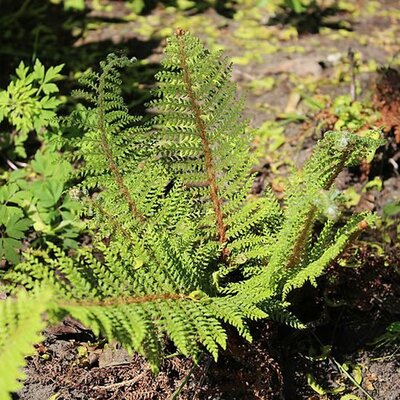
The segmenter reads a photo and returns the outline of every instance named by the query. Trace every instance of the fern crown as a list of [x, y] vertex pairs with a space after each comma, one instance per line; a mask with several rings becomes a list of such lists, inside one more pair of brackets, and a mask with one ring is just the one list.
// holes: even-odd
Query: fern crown
[[373, 131], [363, 137], [347, 132], [327, 132], [303, 168], [292, 175], [283, 209], [269, 188], [259, 197], [249, 196], [253, 178], [250, 173], [254, 160], [249, 151], [249, 138], [245, 131], [246, 121], [243, 115], [243, 100], [237, 96], [235, 85], [230, 81], [231, 65], [221, 53], [208, 51], [197, 38], [179, 29], [176, 35], [169, 39], [161, 72], [156, 75], [158, 85], [151, 105], [158, 113], [148, 125], [138, 117], [130, 115], [121, 95], [120, 71], [132, 63], [124, 56], [109, 55], [106, 61], [101, 63], [99, 73], [90, 72], [80, 80], [85, 88], [74, 93], [87, 102], [66, 119], [64, 126], [78, 134], [65, 142], [73, 159], [79, 160], [81, 184], [76, 187], [86, 207], [86, 217], [94, 238], [93, 246], [82, 247], [71, 255], [50, 244], [46, 249], [28, 251], [23, 262], [7, 273], [10, 290], [20, 285], [35, 291], [39, 286], [48, 288], [53, 294], [49, 318], [56, 321], [68, 313], [98, 333], [119, 341], [127, 348], [144, 354], [157, 372], [164, 353], [165, 333], [182, 354], [198, 359], [202, 346], [217, 358], [219, 348], [226, 348], [225, 323], [235, 326], [243, 337], [252, 340], [247, 324], [249, 319], [276, 318], [298, 327], [303, 326], [288, 310], [287, 293], [309, 281], [314, 284], [325, 268], [341, 255], [346, 246], [366, 227], [374, 224], [375, 216], [369, 213], [355, 215], [341, 225], [332, 189], [336, 176], [346, 166], [359, 162], [382, 143]]

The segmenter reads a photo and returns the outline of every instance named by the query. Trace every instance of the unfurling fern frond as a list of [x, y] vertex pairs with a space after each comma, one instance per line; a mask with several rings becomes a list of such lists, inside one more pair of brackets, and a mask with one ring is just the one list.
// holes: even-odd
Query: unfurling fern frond
[[376, 132], [371, 131], [362, 137], [346, 132], [328, 132], [320, 142], [303, 169], [292, 175], [286, 198], [286, 205], [282, 225], [276, 237], [276, 241], [269, 246], [270, 255], [268, 263], [264, 269], [258, 269], [256, 274], [246, 282], [231, 285], [225, 290], [229, 293], [243, 293], [247, 296], [254, 296], [260, 300], [282, 295], [285, 297], [290, 290], [300, 287], [308, 280], [315, 285], [315, 279], [323, 273], [326, 267], [341, 255], [347, 245], [356, 238], [359, 233], [369, 226], [373, 226], [376, 218], [372, 213], [366, 213], [353, 216], [347, 224], [341, 228], [332, 220], [328, 218], [319, 234], [315, 230], [315, 225], [319, 213], [318, 206], [322, 202], [318, 201], [333, 184], [336, 177], [344, 167], [361, 161], [369, 151], [373, 151], [383, 143], [376, 136]]
[[303, 285], [307, 280], [316, 287], [316, 278], [320, 276], [328, 266], [340, 256], [351, 241], [362, 231], [369, 227], [374, 225], [376, 221], [376, 216], [370, 213], [354, 215], [345, 225], [345, 226], [339, 229], [331, 243], [325, 245], [323, 250], [319, 248], [319, 255], [310, 259], [307, 264], [302, 265], [296, 268], [289, 269], [285, 275], [285, 280], [283, 290], [283, 296], [286, 296], [288, 292]]
[[327, 132], [314, 151], [304, 168], [291, 178], [290, 185], [286, 193], [286, 203], [285, 220], [280, 231], [274, 254], [270, 261], [269, 268], [275, 271], [279, 269], [290, 269], [300, 264], [305, 256], [304, 252], [310, 239], [316, 219], [317, 221], [319, 200], [332, 186], [337, 175], [347, 166], [361, 161], [367, 155], [367, 149], [374, 149], [381, 144], [381, 140], [372, 138], [376, 133], [371, 131], [369, 136], [363, 137], [347, 132]]
[[52, 292], [47, 288], [28, 293], [24, 291], [19, 291], [17, 298], [10, 298], [0, 301], [0, 399], [11, 399], [11, 392], [15, 392], [22, 387], [21, 381], [25, 376], [22, 369], [25, 364], [24, 358], [34, 352], [33, 345], [41, 341], [42, 337], [40, 333], [45, 327], [42, 314], [46, 312], [49, 308], [52, 296]]

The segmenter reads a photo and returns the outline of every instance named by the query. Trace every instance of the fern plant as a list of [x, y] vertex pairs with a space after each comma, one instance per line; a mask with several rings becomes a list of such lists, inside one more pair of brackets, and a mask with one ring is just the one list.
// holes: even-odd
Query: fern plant
[[[344, 225], [339, 222], [336, 199], [331, 189], [338, 173], [348, 165], [357, 163], [382, 143], [373, 131], [363, 137], [346, 132], [328, 132], [303, 169], [293, 174], [287, 193], [285, 207], [281, 207], [270, 189], [258, 198], [248, 197], [253, 178], [249, 172], [253, 162], [243, 116], [243, 100], [237, 96], [235, 85], [230, 82], [231, 64], [219, 53], [208, 52], [200, 41], [181, 29], [168, 41], [162, 70], [156, 77], [159, 82], [151, 106], [157, 113], [150, 124], [144, 124], [140, 118], [129, 114], [121, 95], [120, 71], [133, 61], [123, 56], [109, 55], [99, 73], [91, 72], [81, 79], [85, 89], [75, 92], [87, 102], [68, 117], [64, 125], [79, 135], [67, 141], [71, 156], [78, 161], [81, 182], [73, 193], [84, 202], [86, 216], [94, 238], [93, 245], [67, 253], [49, 242], [47, 249], [26, 251], [24, 260], [4, 276], [10, 291], [21, 285], [32, 291], [39, 286], [51, 288], [54, 298], [48, 314], [52, 320], [70, 314], [98, 333], [121, 342], [126, 348], [139, 352], [147, 357], [154, 371], [158, 370], [163, 354], [165, 334], [171, 339], [181, 353], [197, 359], [203, 346], [217, 359], [219, 347], [226, 348], [225, 323], [234, 326], [244, 338], [252, 340], [246, 321], [268, 317], [280, 319], [299, 327], [302, 323], [288, 312], [287, 293], [309, 281], [313, 282], [360, 231], [373, 224], [375, 216], [368, 214], [355, 215]], [[316, 229], [317, 220], [323, 229]]]

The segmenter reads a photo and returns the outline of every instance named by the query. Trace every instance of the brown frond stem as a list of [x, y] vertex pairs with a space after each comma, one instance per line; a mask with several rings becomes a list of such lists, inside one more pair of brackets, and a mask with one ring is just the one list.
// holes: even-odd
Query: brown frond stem
[[300, 261], [303, 254], [305, 250], [305, 245], [310, 234], [312, 229], [315, 217], [316, 211], [316, 207], [312, 206], [310, 210], [307, 214], [305, 223], [303, 228], [297, 237], [293, 249], [286, 265], [287, 268], [291, 268], [297, 265]]
[[226, 227], [224, 221], [224, 217], [221, 206], [221, 200], [219, 196], [219, 191], [216, 179], [216, 176], [211, 148], [207, 137], [207, 133], [205, 124], [201, 117], [201, 109], [194, 93], [189, 68], [187, 62], [187, 57], [184, 40], [185, 31], [177, 28], [176, 35], [178, 41], [179, 49], [180, 66], [182, 70], [185, 87], [195, 119], [195, 123], [200, 136], [205, 159], [205, 165], [208, 177], [208, 181], [210, 188], [210, 196], [213, 204], [219, 241], [222, 244], [227, 241], [226, 232]]
[[158, 301], [191, 299], [189, 296], [181, 294], [169, 293], [164, 294], [154, 294], [141, 296], [127, 297], [112, 298], [99, 300], [64, 301], [58, 304], [63, 307], [80, 306], [88, 307], [93, 306], [116, 306], [134, 304], [140, 304], [150, 302], [154, 302]]
[[335, 180], [338, 175], [345, 167], [345, 165], [354, 149], [354, 146], [348, 146], [348, 148], [342, 154], [342, 155], [338, 164], [331, 173], [331, 177], [330, 178], [326, 183], [324, 189], [326, 190], [330, 188], [333, 184]]

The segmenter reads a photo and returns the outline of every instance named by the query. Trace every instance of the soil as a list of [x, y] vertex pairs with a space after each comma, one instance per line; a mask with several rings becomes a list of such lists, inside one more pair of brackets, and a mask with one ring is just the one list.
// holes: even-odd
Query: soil
[[[338, 399], [347, 392], [364, 399], [366, 395], [348, 379], [338, 366], [348, 363], [350, 372], [358, 365], [363, 377], [361, 385], [376, 400], [400, 400], [400, 361], [398, 343], [389, 347], [377, 347], [371, 344], [392, 322], [400, 320], [400, 255], [396, 234], [398, 216], [389, 226], [361, 238], [357, 246], [348, 250], [346, 265], [336, 264], [319, 281], [318, 288], [306, 287], [292, 294], [293, 312], [307, 325], [307, 329], [298, 331], [267, 320], [253, 325], [254, 343], [246, 343], [231, 331], [228, 351], [222, 352], [217, 363], [204, 354], [197, 366], [189, 359], [173, 355], [175, 349], [166, 347], [172, 355], [166, 359], [159, 375], [155, 377], [142, 357], [128, 354], [116, 344], [106, 345], [75, 321], [69, 319], [46, 333], [46, 340], [28, 360], [24, 388], [13, 398], [21, 400], [129, 399], [268, 400], [280, 399], [293, 400]], [[282, 24], [271, 27], [278, 37], [274, 53], [263, 52], [260, 60], [234, 66], [233, 77], [247, 97], [246, 112], [255, 128], [269, 120], [277, 120], [283, 112], [307, 113], [303, 99], [296, 97], [299, 82], [316, 83], [315, 90], [318, 94], [334, 96], [350, 93], [352, 83], [345, 78], [349, 73], [347, 58], [349, 48], [362, 55], [364, 66], [371, 60], [385, 67], [400, 49], [398, 43], [400, 10], [398, 1], [381, 0], [374, 11], [351, 16], [351, 35], [342, 31], [299, 35], [291, 38], [279, 38]], [[341, 175], [338, 184], [343, 190], [351, 184], [360, 192], [362, 201], [358, 206], [375, 210], [382, 214], [384, 206], [400, 197], [400, 182], [398, 166], [400, 162], [400, 78], [396, 66], [390, 66], [378, 71], [359, 68], [357, 74], [361, 98], [373, 98], [376, 110], [381, 111], [381, 122], [386, 132], [388, 143], [378, 154], [366, 170], [352, 170]], [[83, 48], [122, 43], [147, 58], [152, 66], [152, 72], [158, 68], [163, 42], [157, 39], [147, 40], [135, 32], [138, 22], [118, 20], [126, 15], [126, 10], [118, 1], [110, 22], [90, 31], [73, 44], [76, 54]], [[285, 127], [285, 142], [279, 150], [283, 160], [294, 159], [299, 166], [304, 160], [322, 132], [316, 131], [317, 122], [323, 120], [329, 126], [336, 122], [326, 108], [306, 123], [288, 123]], [[242, 57], [246, 49], [239, 46], [235, 31], [241, 22], [218, 13], [212, 8], [203, 12], [204, 18], [218, 30], [217, 43], [224, 46], [229, 57]], [[285, 162], [274, 171], [270, 165], [277, 162], [267, 154], [260, 163], [255, 192], [262, 192], [266, 182], [272, 183], [274, 189], [280, 189], [274, 180], [276, 174], [285, 176], [291, 165]], [[362, 181], [379, 175], [383, 182], [383, 190], [361, 193]], [[251, 90], [252, 83], [267, 77], [275, 79], [271, 90]], [[161, 6], [150, 11], [149, 16], [165, 17], [165, 26], [171, 17]], [[318, 394], [307, 381], [307, 373], [324, 389]], [[349, 14], [341, 12], [332, 17], [337, 23], [349, 18]], [[252, 37], [259, 47], [266, 46], [268, 39]], [[341, 66], [345, 71], [342, 80], [335, 75]], [[101, 11], [93, 10], [92, 18], [103, 18]], [[362, 10], [369, 2], [360, 0], [357, 3]], [[144, 89], [152, 85], [150, 80], [145, 82]], [[333, 390], [339, 387], [343, 389], [339, 394]], [[302, 51], [292, 52], [294, 46]]]
[[380, 77], [376, 85], [376, 95], [375, 100], [377, 108], [382, 112], [382, 123], [385, 128], [386, 132], [394, 131], [395, 141], [400, 144], [400, 73], [395, 69], [389, 67], [381, 69]]

